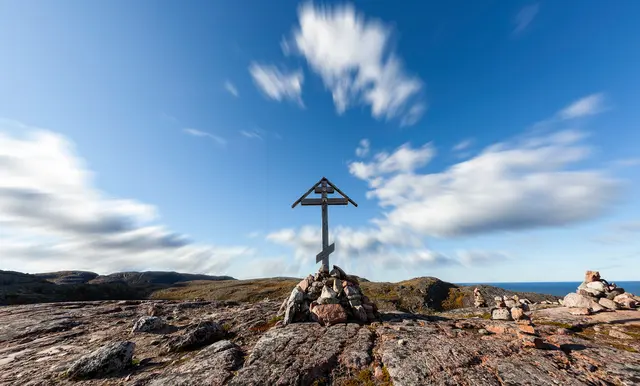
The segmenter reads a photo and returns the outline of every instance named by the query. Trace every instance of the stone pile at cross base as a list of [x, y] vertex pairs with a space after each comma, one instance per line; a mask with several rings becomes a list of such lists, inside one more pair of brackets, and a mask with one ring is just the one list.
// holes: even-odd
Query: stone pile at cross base
[[332, 270], [328, 273], [321, 270], [314, 275], [310, 275], [301, 281], [292, 291], [289, 298], [285, 299], [280, 308], [278, 315], [284, 315], [282, 323], [285, 325], [296, 322], [314, 321], [326, 326], [352, 321], [368, 323], [379, 319], [378, 308], [369, 298], [362, 293], [358, 278], [352, 275], [348, 275], [341, 269], [334, 265]]
[[609, 283], [600, 277], [599, 271], [586, 271], [584, 280], [575, 293], [570, 293], [565, 296], [563, 303], [564, 306], [569, 308], [572, 314], [587, 315], [594, 313], [605, 311], [613, 311], [621, 309], [635, 309], [640, 306], [640, 297], [626, 291], [622, 288], [618, 287], [615, 283]]

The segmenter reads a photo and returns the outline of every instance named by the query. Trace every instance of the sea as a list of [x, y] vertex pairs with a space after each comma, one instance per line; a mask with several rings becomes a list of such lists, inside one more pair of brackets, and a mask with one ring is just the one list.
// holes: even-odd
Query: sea
[[[529, 292], [554, 295], [557, 296], [564, 296], [571, 292], [575, 292], [581, 282], [515, 282], [511, 283], [457, 283], [457, 284], [466, 286], [483, 285], [488, 285], [497, 287], [512, 291], [525, 292]], [[622, 281], [614, 283], [619, 287], [624, 288], [626, 292], [632, 293], [636, 295], [640, 295], [640, 281]]]

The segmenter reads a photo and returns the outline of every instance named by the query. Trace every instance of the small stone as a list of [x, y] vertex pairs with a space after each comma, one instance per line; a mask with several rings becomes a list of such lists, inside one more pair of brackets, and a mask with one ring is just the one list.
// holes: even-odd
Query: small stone
[[600, 281], [595, 281], [587, 283], [587, 288], [590, 288], [600, 292], [605, 292], [606, 290], [604, 283], [603, 283]]
[[564, 328], [559, 328], [556, 330], [556, 334], [559, 335], [570, 335], [572, 333], [571, 330]]
[[490, 335], [490, 332], [485, 329], [481, 328], [483, 329], [479, 329], [478, 332], [481, 335]]
[[399, 339], [397, 343], [399, 346], [403, 346], [406, 345], [407, 342], [405, 341], [407, 340], [401, 339], [400, 340]]
[[154, 316], [146, 316], [140, 318], [134, 325], [132, 329], [132, 333], [141, 332], [149, 332], [156, 331], [161, 329], [166, 326], [164, 322], [161, 318]]
[[374, 377], [379, 380], [382, 380], [384, 377], [384, 373], [381, 367], [380, 366], [376, 366], [374, 370]]
[[529, 325], [519, 324], [517, 325], [519, 330], [527, 334], [534, 335], [536, 335], [537, 334], [533, 326]]
[[179, 336], [174, 337], [167, 343], [167, 352], [174, 352], [185, 351], [202, 347], [220, 340], [225, 336], [225, 331], [218, 323], [211, 321], [204, 321], [195, 325], [189, 326], [184, 334]]
[[510, 310], [506, 308], [497, 308], [492, 310], [491, 314], [491, 318], [495, 320], [512, 320], [511, 313], [510, 315]]
[[634, 308], [639, 304], [634, 300], [636, 299], [626, 298], [622, 298], [624, 299], [620, 299], [617, 303], [622, 306], [628, 308]]
[[519, 303], [512, 299], [508, 299], [504, 300], [505, 307], [511, 308], [516, 307], [518, 304]]
[[339, 296], [343, 289], [341, 280], [336, 278], [334, 281], [333, 285], [333, 289], [335, 293]]
[[588, 283], [601, 280], [600, 273], [597, 271], [586, 271], [585, 276], [585, 282]]
[[523, 343], [523, 347], [530, 347], [538, 349], [544, 349], [548, 348], [547, 344], [540, 338], [527, 335], [521, 337], [522, 343]]
[[313, 281], [313, 278], [310, 274], [309, 276], [301, 281], [298, 285], [298, 286], [302, 292], [306, 292], [309, 287]]
[[367, 322], [368, 318], [367, 313], [363, 306], [361, 305], [357, 305], [353, 307], [353, 312], [355, 317], [359, 320], [363, 322]]
[[342, 269], [335, 265], [333, 265], [333, 268], [330, 273], [331, 276], [339, 279], [343, 279], [346, 278], [347, 275], [346, 274]]
[[619, 308], [615, 301], [606, 298], [602, 298], [598, 300], [598, 303], [604, 307], [611, 310], [615, 310]]
[[121, 371], [131, 364], [135, 347], [135, 343], [127, 341], [121, 341], [119, 342], [113, 342], [101, 347], [89, 354], [82, 357], [73, 363], [66, 374], [72, 379], [92, 378]]
[[578, 316], [591, 315], [592, 313], [590, 309], [582, 307], [583, 308], [573, 308], [569, 310], [570, 314]]
[[609, 332], [609, 336], [619, 339], [623, 339], [628, 340], [634, 339], [633, 337], [621, 331], [615, 330], [610, 330]]
[[335, 292], [331, 287], [325, 286], [322, 288], [322, 292], [318, 300], [319, 305], [320, 304], [335, 304], [339, 303], [339, 301]]
[[523, 319], [524, 315], [524, 310], [523, 312], [522, 308], [517, 307], [513, 307], [510, 311], [511, 316], [513, 319], [514, 320], [518, 320]]

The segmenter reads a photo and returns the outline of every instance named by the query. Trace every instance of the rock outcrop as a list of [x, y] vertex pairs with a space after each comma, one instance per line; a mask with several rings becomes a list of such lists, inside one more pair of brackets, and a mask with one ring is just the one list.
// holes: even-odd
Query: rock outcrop
[[[527, 317], [516, 321], [490, 320], [484, 318], [485, 309], [467, 308], [457, 314], [441, 313], [428, 315], [395, 311], [380, 313], [378, 321], [365, 325], [351, 321], [322, 326], [316, 321], [279, 325], [277, 314], [280, 302], [271, 300], [248, 303], [205, 301], [105, 301], [56, 303], [0, 307], [0, 384], [28, 386], [97, 385], [137, 386], [258, 385], [306, 386], [315, 384], [332, 385], [505, 385], [509, 384], [550, 385], [632, 385], [638, 383], [640, 323], [637, 311], [623, 309], [586, 316], [572, 316], [565, 307], [553, 306], [525, 311], [525, 306], [508, 308], [506, 304], [516, 300], [500, 298], [510, 316], [513, 308], [520, 308]], [[130, 333], [135, 322], [148, 315], [150, 309], [161, 309], [167, 327], [153, 333]]]
[[339, 323], [343, 323], [349, 320], [361, 322], [371, 322], [377, 320], [378, 310], [376, 304], [363, 294], [357, 277], [347, 274], [341, 269], [334, 265], [330, 274], [320, 271], [314, 275], [310, 275], [295, 286], [288, 298], [284, 300], [279, 311], [279, 315], [284, 315], [283, 324], [285, 325], [296, 322], [315, 321], [327, 326]]

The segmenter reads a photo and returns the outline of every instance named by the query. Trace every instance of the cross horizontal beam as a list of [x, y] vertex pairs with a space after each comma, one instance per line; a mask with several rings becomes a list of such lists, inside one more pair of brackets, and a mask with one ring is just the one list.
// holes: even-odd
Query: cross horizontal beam
[[[348, 199], [344, 198], [327, 198], [325, 202], [329, 205], [348, 205], [349, 201]], [[318, 206], [323, 204], [323, 199], [313, 198], [311, 199], [304, 199], [301, 201], [301, 205], [306, 206], [314, 205], [318, 205]]]
[[331, 253], [335, 251], [335, 243], [333, 243], [327, 247], [321, 252], [316, 256], [316, 263], [320, 262], [321, 261], [326, 257], [328, 257]]
[[314, 193], [318, 194], [322, 194], [323, 193], [323, 189], [326, 189], [326, 193], [331, 194], [332, 194], [335, 192], [334, 188], [333, 188], [329, 186], [325, 188], [317, 186], [316, 185], [314, 192]]

